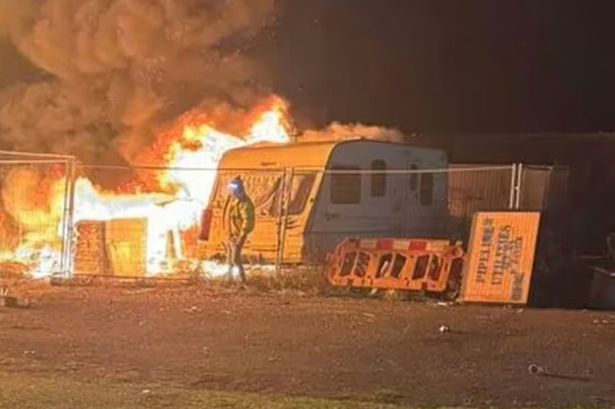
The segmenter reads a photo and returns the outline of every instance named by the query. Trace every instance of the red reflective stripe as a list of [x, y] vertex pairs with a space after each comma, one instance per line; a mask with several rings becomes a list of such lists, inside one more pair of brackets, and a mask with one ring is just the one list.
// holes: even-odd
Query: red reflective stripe
[[427, 249], [427, 241], [421, 240], [411, 240], [408, 247], [408, 250], [415, 251], [423, 251]]
[[377, 250], [392, 250], [393, 248], [393, 246], [394, 240], [390, 239], [381, 239], [383, 240], [378, 240], [377, 246]]
[[442, 252], [448, 247], [447, 244], [439, 241], [408, 239], [398, 239], [387, 238], [383, 239], [359, 239], [357, 248], [364, 250], [393, 251], [423, 251]]

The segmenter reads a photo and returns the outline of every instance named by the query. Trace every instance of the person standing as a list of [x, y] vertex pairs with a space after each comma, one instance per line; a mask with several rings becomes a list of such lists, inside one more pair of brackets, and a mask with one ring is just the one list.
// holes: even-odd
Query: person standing
[[246, 281], [245, 270], [242, 261], [242, 253], [243, 247], [250, 233], [254, 230], [255, 224], [255, 212], [254, 205], [246, 191], [242, 179], [238, 177], [229, 182], [229, 196], [225, 211], [225, 229], [228, 235], [227, 252], [227, 259], [229, 267], [228, 275], [231, 279], [233, 276], [233, 268], [237, 268], [242, 282]]

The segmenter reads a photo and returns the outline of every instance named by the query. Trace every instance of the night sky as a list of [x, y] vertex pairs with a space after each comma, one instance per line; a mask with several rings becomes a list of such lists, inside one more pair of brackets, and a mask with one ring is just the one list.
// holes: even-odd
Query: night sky
[[615, 15], [615, 2], [598, 0], [319, 0], [280, 0], [280, 15], [276, 30], [274, 71], [277, 91], [288, 97], [294, 105], [297, 116], [304, 125], [323, 125], [333, 120], [348, 122], [358, 121], [401, 128], [404, 132], [587, 132], [615, 130], [615, 31], [612, 27]]

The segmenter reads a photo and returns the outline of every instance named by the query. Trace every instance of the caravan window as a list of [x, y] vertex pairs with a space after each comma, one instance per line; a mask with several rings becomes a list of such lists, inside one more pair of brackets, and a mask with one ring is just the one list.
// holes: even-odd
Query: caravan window
[[282, 182], [282, 173], [274, 172], [259, 172], [253, 171], [243, 175], [243, 178], [247, 193], [251, 198], [254, 204], [257, 217], [273, 217], [278, 215], [280, 207], [283, 187]]
[[330, 200], [332, 204], [359, 204], [361, 200], [361, 175], [359, 167], [339, 166], [335, 166], [331, 169], [336, 172], [341, 171], [345, 171], [350, 173], [332, 173], [330, 179]]
[[432, 206], [433, 204], [434, 175], [430, 173], [425, 173], [421, 175], [420, 182], [420, 206]]
[[304, 174], [295, 174], [293, 177], [291, 192], [291, 196], [288, 211], [288, 215], [297, 215], [303, 212], [310, 196], [316, 177], [316, 175], [312, 173], [306, 173]]
[[[282, 179], [282, 175], [276, 175], [263, 180], [258, 190], [259, 194], [254, 196], [254, 200], [255, 207], [261, 216], [266, 216], [279, 217], [280, 213], [290, 215], [298, 215], [303, 213], [311, 193], [315, 180], [315, 174], [307, 174], [293, 174], [291, 186], [286, 185]], [[283, 208], [288, 205], [287, 211]]]
[[[387, 173], [371, 173], [371, 197], [381, 197], [386, 196], [387, 182]], [[382, 160], [373, 160], [371, 166], [371, 170], [375, 172], [385, 172], [387, 169], [386, 162]]]
[[[316, 172], [300, 172], [292, 175], [292, 182], [290, 186], [284, 182], [284, 176], [283, 172], [257, 171], [252, 171], [242, 176], [248, 193], [254, 204], [257, 217], [279, 217], [282, 210], [283, 214], [298, 215], [304, 212], [316, 180]], [[217, 185], [215, 195], [217, 207], [222, 207], [228, 196], [224, 189], [234, 175], [223, 175]], [[286, 175], [286, 180], [291, 180], [290, 175]]]

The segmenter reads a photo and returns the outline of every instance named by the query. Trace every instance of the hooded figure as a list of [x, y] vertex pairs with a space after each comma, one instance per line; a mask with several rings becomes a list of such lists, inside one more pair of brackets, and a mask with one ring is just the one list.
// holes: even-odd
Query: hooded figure
[[249, 234], [254, 230], [255, 224], [255, 211], [253, 203], [247, 194], [242, 180], [238, 177], [230, 182], [228, 186], [229, 194], [224, 214], [224, 224], [228, 239], [227, 254], [227, 258], [229, 266], [229, 277], [232, 277], [233, 268], [237, 267], [242, 281], [245, 281], [245, 271], [242, 262], [242, 249]]

